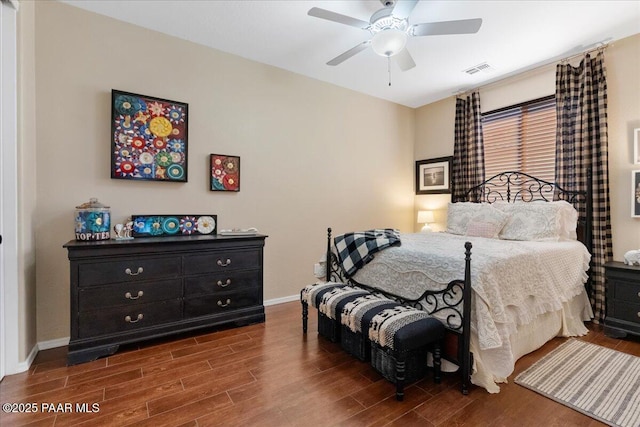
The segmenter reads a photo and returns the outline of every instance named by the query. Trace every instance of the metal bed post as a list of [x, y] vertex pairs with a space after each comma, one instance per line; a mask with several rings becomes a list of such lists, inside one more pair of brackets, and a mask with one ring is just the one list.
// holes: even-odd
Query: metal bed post
[[327, 228], [327, 238], [326, 263], [326, 280], [328, 283], [331, 279], [331, 241], [332, 228], [328, 227], [330, 228]]
[[462, 393], [465, 395], [469, 394], [469, 390], [471, 371], [473, 360], [473, 356], [470, 350], [470, 340], [471, 330], [470, 323], [472, 290], [471, 285], [471, 252], [472, 244], [469, 242], [465, 242], [465, 273], [463, 293], [462, 339], [460, 352], [458, 357], [461, 363], [462, 385]]

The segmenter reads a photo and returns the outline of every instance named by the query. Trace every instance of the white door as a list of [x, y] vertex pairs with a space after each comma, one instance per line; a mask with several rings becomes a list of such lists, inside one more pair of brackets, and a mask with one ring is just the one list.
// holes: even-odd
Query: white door
[[17, 231], [16, 233], [17, 215], [17, 77], [16, 41], [17, 37], [16, 20], [18, 5], [17, 0], [1, 0], [0, 5], [0, 192], [0, 234], [3, 238], [0, 247], [0, 380], [8, 373], [15, 373], [19, 363], [18, 306], [17, 302], [18, 292]]

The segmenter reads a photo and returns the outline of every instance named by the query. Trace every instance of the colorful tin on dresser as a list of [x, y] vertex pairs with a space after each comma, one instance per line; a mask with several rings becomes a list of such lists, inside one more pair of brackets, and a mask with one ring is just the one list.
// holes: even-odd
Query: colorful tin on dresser
[[75, 220], [75, 232], [76, 240], [86, 241], [103, 240], [110, 239], [110, 214], [109, 207], [99, 202], [97, 198], [91, 198], [90, 201], [76, 207]]

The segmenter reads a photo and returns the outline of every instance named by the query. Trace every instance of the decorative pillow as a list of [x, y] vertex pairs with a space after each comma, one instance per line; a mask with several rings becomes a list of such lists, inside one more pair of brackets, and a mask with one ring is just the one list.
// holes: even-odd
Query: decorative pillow
[[451, 203], [448, 204], [447, 219], [447, 232], [453, 234], [462, 235], [466, 234], [468, 225], [471, 220], [481, 208], [481, 204], [475, 203], [465, 202]]
[[[507, 215], [489, 204], [466, 202], [460, 202], [458, 203], [449, 203], [447, 217], [447, 232], [460, 235], [473, 235], [468, 233], [470, 224], [482, 222], [491, 224], [497, 229], [497, 233], [501, 230], [507, 219]], [[477, 232], [477, 226], [473, 224], [472, 231]]]
[[495, 203], [496, 208], [508, 214], [508, 219], [499, 235], [501, 239], [510, 240], [541, 241], [576, 240], [577, 212], [567, 201], [545, 202], [540, 200], [539, 202], [517, 203]]
[[561, 240], [577, 240], [577, 231], [578, 213], [576, 209], [569, 203], [565, 201], [556, 201], [551, 203], [559, 207], [561, 217], [560, 230], [560, 234]]
[[471, 221], [468, 225], [466, 235], [475, 237], [496, 238], [498, 237], [500, 230], [496, 224], [488, 222], [478, 221]]

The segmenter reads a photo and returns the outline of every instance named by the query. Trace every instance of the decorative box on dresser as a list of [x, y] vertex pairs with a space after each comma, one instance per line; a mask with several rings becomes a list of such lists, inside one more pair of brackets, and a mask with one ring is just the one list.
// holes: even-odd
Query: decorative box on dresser
[[621, 338], [626, 337], [627, 334], [632, 334], [640, 336], [640, 266], [635, 266], [627, 265], [621, 262], [609, 262], [605, 264], [607, 284], [606, 292], [607, 310], [606, 317], [604, 323], [604, 330], [605, 334], [612, 337]]
[[71, 241], [63, 246], [67, 249], [70, 263], [70, 339], [68, 357], [69, 366], [115, 353], [120, 345], [208, 327], [227, 325], [238, 326], [265, 321], [263, 301], [263, 251], [266, 235], [229, 236], [211, 235], [189, 236], [96, 241], [92, 242]]

